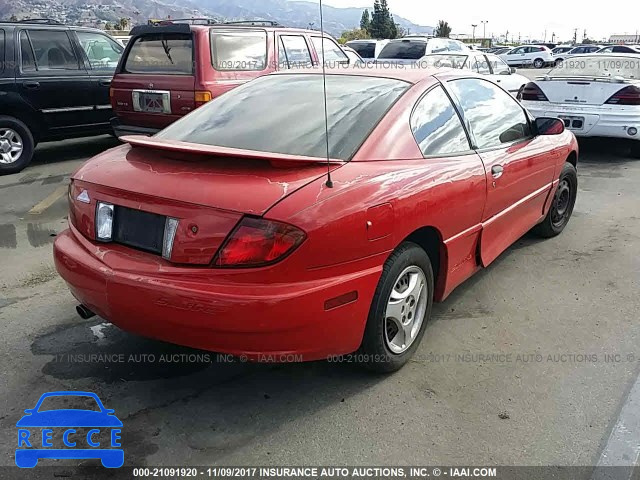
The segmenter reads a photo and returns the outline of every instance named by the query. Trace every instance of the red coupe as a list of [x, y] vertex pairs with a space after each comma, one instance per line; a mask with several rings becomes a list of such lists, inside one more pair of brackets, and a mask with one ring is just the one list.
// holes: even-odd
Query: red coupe
[[69, 229], [57, 237], [54, 250], [56, 267], [81, 305], [77, 309], [84, 319], [97, 314], [128, 331], [177, 344], [231, 354], [257, 361], [315, 360], [357, 352], [353, 358], [377, 371], [393, 371], [405, 364], [419, 346], [434, 301], [441, 301], [480, 268], [486, 267], [530, 228], [546, 238], [558, 235], [567, 225], [576, 200], [578, 147], [574, 137], [557, 118], [533, 118], [511, 95], [491, 82], [463, 71], [379, 70], [347, 70], [325, 76], [312, 72], [266, 75], [212, 101], [152, 137], [127, 137], [128, 144], [102, 153], [85, 164], [71, 177]]

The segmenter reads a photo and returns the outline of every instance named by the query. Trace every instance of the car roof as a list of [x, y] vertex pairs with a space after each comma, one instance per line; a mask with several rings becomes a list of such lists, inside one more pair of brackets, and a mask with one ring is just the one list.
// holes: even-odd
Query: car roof
[[[397, 68], [392, 66], [388, 67], [377, 66], [376, 68], [368, 68], [348, 67], [329, 69], [325, 70], [327, 75], [334, 75], [355, 76], [393, 79], [406, 82], [415, 85], [437, 74], [441, 75], [449, 71], [459, 73], [459, 70], [440, 68], [429, 68], [411, 69]], [[270, 76], [293, 75], [300, 75], [302, 71], [284, 70], [286, 71], [274, 72]], [[322, 68], [316, 67], [305, 71], [304, 73], [316, 75], [322, 75]]]

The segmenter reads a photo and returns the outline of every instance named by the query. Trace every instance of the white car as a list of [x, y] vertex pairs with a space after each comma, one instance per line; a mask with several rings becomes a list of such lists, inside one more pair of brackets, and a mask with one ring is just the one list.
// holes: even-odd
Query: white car
[[376, 59], [384, 47], [390, 40], [382, 40], [364, 39], [362, 40], [354, 40], [346, 42], [345, 46], [349, 47], [356, 51], [361, 58], [366, 61]]
[[431, 53], [448, 52], [462, 52], [467, 53], [472, 51], [465, 44], [460, 41], [447, 38], [437, 38], [413, 36], [391, 40], [383, 49], [380, 53], [377, 59], [377, 64], [412, 64], [416, 62], [426, 55]]
[[515, 96], [524, 85], [529, 82], [528, 78], [516, 73], [515, 68], [508, 66], [502, 59], [495, 55], [491, 54], [487, 54], [477, 51], [469, 51], [471, 52], [429, 54], [421, 58], [418, 62], [418, 67], [423, 68], [428, 68], [432, 67], [441, 68], [451, 68], [468, 69], [485, 76]]
[[572, 56], [594, 53], [601, 49], [602, 47], [598, 45], [588, 45], [586, 44], [577, 46], [566, 52], [562, 53], [554, 53], [555, 64], [557, 65], [569, 57]]
[[527, 84], [517, 98], [536, 117], [556, 117], [563, 120], [567, 129], [571, 130], [577, 137], [609, 137], [632, 140], [631, 146], [634, 156], [640, 157], [640, 57], [636, 55], [616, 54], [589, 54], [565, 59], [563, 63], [545, 75]]
[[555, 60], [551, 51], [548, 47], [541, 45], [524, 45], [512, 49], [506, 53], [499, 55], [509, 66], [532, 66], [539, 69], [545, 66], [554, 64]]

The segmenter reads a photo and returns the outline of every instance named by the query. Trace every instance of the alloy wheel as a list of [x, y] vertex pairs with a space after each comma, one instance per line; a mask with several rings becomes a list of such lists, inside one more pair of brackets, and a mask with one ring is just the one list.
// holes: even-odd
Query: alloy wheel
[[11, 164], [17, 161], [22, 155], [24, 148], [23, 142], [21, 136], [14, 130], [10, 128], [0, 128], [0, 163], [5, 164]]
[[427, 291], [427, 282], [425, 274], [422, 269], [416, 266], [409, 266], [397, 278], [387, 303], [385, 315], [385, 341], [387, 346], [392, 353], [399, 355], [408, 350], [414, 342], [422, 326], [428, 304]]

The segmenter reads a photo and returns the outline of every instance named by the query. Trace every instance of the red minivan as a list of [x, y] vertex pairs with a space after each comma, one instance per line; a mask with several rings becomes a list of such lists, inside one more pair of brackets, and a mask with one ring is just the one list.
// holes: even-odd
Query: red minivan
[[275, 71], [293, 68], [313, 67], [321, 61], [323, 36], [326, 63], [349, 65], [349, 59], [334, 39], [318, 31], [288, 28], [271, 21], [252, 21], [209, 24], [191, 20], [186, 23], [178, 21], [164, 21], [158, 24], [134, 27], [131, 32], [131, 38], [116, 70], [110, 89], [111, 102], [115, 115], [111, 123], [117, 136], [129, 134], [153, 134], [212, 99], [246, 82]]

